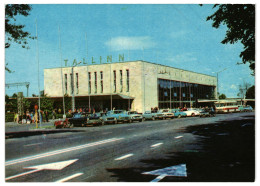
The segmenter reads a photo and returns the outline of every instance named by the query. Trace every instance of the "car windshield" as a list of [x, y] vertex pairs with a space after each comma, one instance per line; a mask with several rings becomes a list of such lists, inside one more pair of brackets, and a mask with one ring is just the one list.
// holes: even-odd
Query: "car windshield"
[[84, 117], [80, 114], [75, 114], [74, 113], [73, 118], [79, 118]]

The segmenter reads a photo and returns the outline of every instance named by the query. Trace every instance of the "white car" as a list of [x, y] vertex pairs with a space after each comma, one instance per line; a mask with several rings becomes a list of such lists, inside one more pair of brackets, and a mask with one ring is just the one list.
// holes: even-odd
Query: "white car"
[[200, 115], [200, 112], [197, 110], [193, 108], [189, 108], [185, 111], [182, 111], [188, 115], [186, 116], [193, 116], [191, 117], [198, 116]]
[[170, 118], [170, 119], [174, 119], [174, 113], [171, 112], [167, 109], [162, 109], [161, 111], [160, 109], [158, 113], [162, 113], [163, 115], [163, 119]]
[[137, 121], [142, 122], [143, 120], [143, 116], [135, 111], [129, 111], [126, 113], [130, 116], [131, 120], [130, 122]]

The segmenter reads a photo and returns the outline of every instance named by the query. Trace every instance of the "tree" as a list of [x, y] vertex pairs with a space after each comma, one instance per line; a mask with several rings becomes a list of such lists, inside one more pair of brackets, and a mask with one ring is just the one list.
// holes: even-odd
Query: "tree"
[[218, 10], [213, 14], [207, 17], [207, 21], [212, 20], [213, 22], [212, 26], [218, 29], [221, 24], [227, 25], [227, 29], [225, 38], [221, 42], [223, 45], [228, 43], [233, 44], [239, 41], [243, 44], [244, 50], [240, 54], [240, 58], [242, 58], [242, 63], [247, 64], [245, 63], [249, 63], [249, 67], [253, 72], [253, 76], [255, 73], [255, 5], [249, 4], [216, 4], [212, 7], [214, 8], [218, 7]]
[[255, 99], [255, 85], [252, 86], [247, 90], [246, 95], [246, 99]]
[[249, 84], [251, 83], [247, 83], [245, 82], [241, 85], [240, 83], [239, 88], [239, 93], [236, 95], [239, 96], [243, 99], [244, 98], [247, 91], [251, 85]]
[[45, 111], [46, 109], [49, 113], [53, 110], [53, 106], [54, 102], [53, 99], [52, 99], [45, 94], [41, 99], [41, 104], [40, 106], [41, 110]]
[[225, 94], [221, 94], [220, 96], [219, 94], [219, 99], [226, 99], [226, 95]]
[[[9, 4], [5, 5], [5, 33], [6, 35], [5, 48], [9, 48], [10, 47], [12, 42], [14, 42], [20, 44], [21, 44], [22, 48], [26, 48], [29, 49], [27, 38], [34, 39], [36, 38], [34, 37], [32, 37], [29, 32], [25, 31], [24, 30], [25, 25], [19, 25], [15, 24], [16, 18], [17, 15], [21, 15], [27, 17], [32, 8], [30, 5], [24, 4]], [[7, 66], [8, 64], [5, 65], [5, 70], [10, 73], [13, 72]]]

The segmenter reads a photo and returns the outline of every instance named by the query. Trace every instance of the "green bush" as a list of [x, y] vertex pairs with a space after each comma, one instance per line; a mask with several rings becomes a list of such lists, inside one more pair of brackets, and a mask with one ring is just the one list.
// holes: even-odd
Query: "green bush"
[[5, 122], [13, 122], [14, 120], [15, 113], [11, 113], [13, 112], [9, 113], [6, 113], [5, 116]]
[[[56, 114], [56, 119], [61, 118], [63, 118], [63, 114]], [[66, 118], [71, 118], [72, 116], [72, 114], [66, 114]]]

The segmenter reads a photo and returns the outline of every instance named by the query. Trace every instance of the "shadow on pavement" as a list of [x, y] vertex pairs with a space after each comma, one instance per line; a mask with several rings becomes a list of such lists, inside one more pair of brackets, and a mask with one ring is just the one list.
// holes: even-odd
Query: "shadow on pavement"
[[32, 131], [27, 131], [11, 132], [6, 132], [5, 135], [5, 139], [16, 138], [26, 137], [30, 136], [46, 134], [60, 133], [65, 132], [82, 132], [82, 130], [73, 130], [65, 129], [62, 129], [58, 130], [42, 130], [36, 131], [38, 130]]
[[144, 159], [140, 162], [145, 165], [141, 167], [134, 167], [122, 169], [116, 168], [106, 170], [114, 174], [112, 177], [117, 177], [118, 181], [129, 182], [149, 182], [156, 178], [156, 175], [144, 175], [141, 173], [164, 168], [186, 163], [187, 171], [187, 177], [176, 177], [168, 176], [162, 179], [161, 182], [253, 182], [255, 178], [255, 118], [248, 117], [242, 120], [235, 120], [216, 123], [191, 126], [184, 128], [183, 133], [191, 133], [199, 138], [199, 141], [195, 144], [191, 142], [188, 146], [193, 148], [194, 149], [188, 148], [182, 152], [171, 152], [161, 159]]

